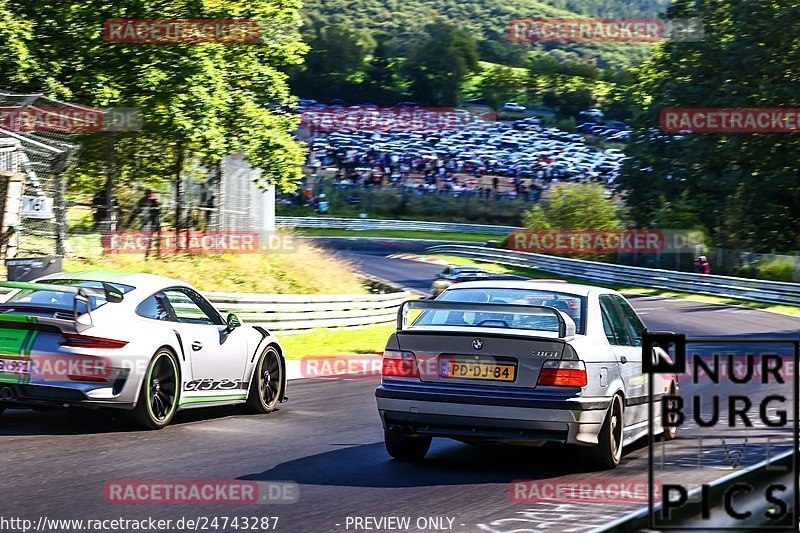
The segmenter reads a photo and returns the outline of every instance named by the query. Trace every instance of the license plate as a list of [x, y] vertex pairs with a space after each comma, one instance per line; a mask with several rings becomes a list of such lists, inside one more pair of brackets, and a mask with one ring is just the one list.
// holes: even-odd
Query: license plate
[[507, 364], [482, 363], [464, 362], [455, 362], [451, 361], [443, 363], [442, 368], [442, 377], [447, 378], [470, 379], [500, 381], [511, 382], [515, 381], [516, 366]]
[[0, 359], [0, 372], [5, 373], [23, 374], [25, 375], [30, 374], [31, 364], [31, 360], [2, 359]]

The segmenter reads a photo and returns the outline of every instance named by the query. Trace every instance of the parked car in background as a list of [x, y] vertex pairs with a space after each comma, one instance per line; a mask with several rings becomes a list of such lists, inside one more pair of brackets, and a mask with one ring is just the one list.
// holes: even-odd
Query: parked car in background
[[508, 112], [526, 112], [526, 107], [520, 104], [513, 102], [507, 102], [502, 106], [501, 111]]
[[599, 109], [590, 109], [579, 112], [579, 117], [582, 117], [597, 120], [602, 120], [604, 117], [604, 113]]

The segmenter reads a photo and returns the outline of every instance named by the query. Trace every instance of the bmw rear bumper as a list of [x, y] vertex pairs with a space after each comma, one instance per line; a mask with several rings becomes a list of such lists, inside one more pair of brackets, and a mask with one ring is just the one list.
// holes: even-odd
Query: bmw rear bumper
[[596, 445], [601, 428], [611, 402], [610, 398], [579, 398], [559, 399], [526, 396], [502, 397], [460, 393], [454, 394], [435, 391], [405, 390], [401, 387], [380, 386], [376, 391], [378, 409], [385, 429], [416, 434], [467, 440], [532, 441], [548, 441], [584, 445]]

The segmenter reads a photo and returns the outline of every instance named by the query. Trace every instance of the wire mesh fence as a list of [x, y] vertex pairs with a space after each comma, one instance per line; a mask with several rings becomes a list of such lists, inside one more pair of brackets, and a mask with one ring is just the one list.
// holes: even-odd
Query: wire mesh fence
[[[193, 153], [188, 155], [178, 178], [166, 178], [158, 191], [147, 190], [140, 184], [133, 184], [139, 191], [140, 198], [126, 198], [127, 204], [119, 202], [115, 189], [113, 146], [114, 135], [106, 136], [111, 155], [98, 171], [105, 174], [107, 184], [95, 191], [72, 192], [68, 203], [64, 171], [78, 163], [80, 144], [92, 133], [142, 129], [141, 117], [137, 110], [128, 108], [99, 110], [62, 102], [36, 94], [26, 95], [0, 93], [0, 171], [17, 172], [25, 175], [20, 208], [21, 220], [15, 230], [19, 244], [17, 255], [93, 254], [104, 249], [103, 236], [120, 231], [146, 231], [162, 233], [181, 231], [244, 231], [269, 232], [274, 220], [274, 190], [257, 186], [259, 175], [241, 156], [229, 156], [210, 168], [204, 167]], [[173, 242], [179, 247], [177, 232]]]
[[63, 254], [66, 241], [66, 184], [63, 178], [64, 171], [75, 162], [79, 147], [71, 133], [94, 128], [97, 120], [96, 111], [80, 106], [76, 106], [39, 95], [19, 95], [0, 93], [0, 138], [5, 148], [0, 157], [0, 164], [14, 172], [21, 172], [25, 176], [20, 208], [21, 220], [20, 226], [16, 228], [19, 254]]

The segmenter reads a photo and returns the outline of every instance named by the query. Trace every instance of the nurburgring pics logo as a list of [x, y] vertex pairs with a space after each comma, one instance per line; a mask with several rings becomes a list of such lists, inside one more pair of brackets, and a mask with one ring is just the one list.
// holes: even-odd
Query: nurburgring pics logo
[[240, 19], [215, 20], [208, 19], [112, 19], [105, 22], [103, 32], [105, 42], [113, 44], [187, 44], [210, 43], [241, 44], [254, 44], [262, 41], [263, 36], [260, 23], [256, 20]]
[[476, 116], [486, 120], [497, 120], [497, 112], [488, 112], [473, 116], [468, 111], [451, 108], [379, 108], [375, 109], [359, 108], [341, 108], [327, 107], [305, 109], [301, 114], [301, 128], [311, 131], [331, 132], [350, 129], [354, 130], [386, 132], [443, 130], [459, 129], [473, 121]]
[[800, 132], [800, 109], [796, 108], [665, 108], [660, 112], [659, 125], [662, 131], [668, 133], [688, 132], [705, 133], [796, 133]]
[[658, 230], [520, 230], [511, 233], [508, 242], [509, 249], [534, 253], [559, 254], [586, 253], [656, 253], [664, 250], [664, 233]]
[[617, 18], [530, 18], [511, 20], [509, 28], [511, 40], [517, 42], [539, 42], [572, 43], [595, 42], [631, 42], [638, 43], [657, 42], [666, 40], [692, 42], [702, 40], [704, 32], [700, 19], [668, 19], [646, 18], [629, 19]]

